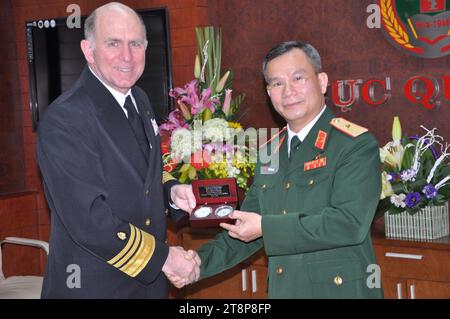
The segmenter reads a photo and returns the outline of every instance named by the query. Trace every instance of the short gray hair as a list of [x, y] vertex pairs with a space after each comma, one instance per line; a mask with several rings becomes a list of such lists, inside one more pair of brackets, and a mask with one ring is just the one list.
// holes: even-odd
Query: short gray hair
[[263, 72], [266, 83], [268, 83], [267, 68], [268, 63], [272, 60], [294, 49], [300, 49], [308, 58], [312, 65], [315, 72], [318, 73], [322, 72], [322, 67], [320, 54], [318, 52], [311, 44], [299, 41], [287, 41], [289, 42], [284, 42], [271, 49], [264, 59], [262, 69], [263, 67]]
[[84, 25], [84, 35], [85, 39], [91, 42], [91, 43], [95, 43], [95, 35], [94, 37], [95, 29], [95, 24], [96, 14], [96, 10], [94, 10], [86, 19]]
[[[84, 34], [85, 40], [88, 40], [95, 48], [95, 34], [96, 22], [97, 10], [98, 10], [104, 7], [105, 6], [103, 6], [94, 10], [86, 19], [84, 25]], [[132, 11], [136, 16], [138, 18], [142, 28], [144, 37], [144, 45], [146, 49], [148, 43], [147, 38], [147, 33], [145, 24], [141, 16], [134, 10], [124, 5], [120, 4], [120, 6], [125, 7]], [[115, 3], [111, 3], [107, 5], [116, 5]]]

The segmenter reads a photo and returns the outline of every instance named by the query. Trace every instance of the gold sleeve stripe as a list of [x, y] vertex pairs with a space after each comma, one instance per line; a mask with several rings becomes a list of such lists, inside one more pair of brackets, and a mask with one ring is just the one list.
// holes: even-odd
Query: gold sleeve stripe
[[136, 252], [141, 244], [142, 240], [141, 238], [141, 234], [140, 230], [136, 228], [136, 238], [133, 245], [129, 251], [127, 252], [125, 256], [115, 263], [114, 264], [113, 263], [114, 267], [119, 268], [128, 263], [128, 262]]
[[175, 180], [175, 178], [169, 173], [165, 171], [163, 171], [162, 176], [162, 180], [163, 184], [171, 180]]
[[136, 253], [124, 266], [119, 269], [132, 277], [136, 277], [144, 268], [147, 265], [153, 254], [155, 249], [155, 240], [154, 236], [140, 230], [138, 231], [141, 233], [142, 239], [140, 246]]
[[131, 223], [130, 226], [130, 234], [129, 239], [125, 247], [114, 257], [107, 262], [112, 265], [116, 263], [118, 261], [123, 258], [123, 257], [129, 250], [133, 244], [135, 240], [136, 232], [136, 228]]

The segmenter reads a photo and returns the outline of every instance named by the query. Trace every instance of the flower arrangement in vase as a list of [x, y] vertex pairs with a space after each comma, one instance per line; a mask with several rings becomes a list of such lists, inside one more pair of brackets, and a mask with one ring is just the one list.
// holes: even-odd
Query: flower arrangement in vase
[[170, 173], [182, 183], [188, 183], [196, 179], [225, 178], [235, 178], [238, 186], [244, 190], [248, 190], [248, 179], [253, 176], [256, 160], [252, 160], [249, 148], [246, 143], [236, 143], [244, 138], [244, 131], [237, 118], [239, 108], [245, 97], [244, 93], [233, 98], [232, 82], [233, 74], [230, 69], [221, 76], [221, 30], [213, 27], [196, 28], [198, 48], [194, 68], [194, 79], [182, 87], [173, 88], [170, 92], [170, 96], [176, 100], [176, 107], [169, 115], [167, 121], [160, 126], [161, 133], [164, 170]]
[[385, 212], [386, 235], [393, 237], [424, 239], [432, 239], [448, 235], [449, 231], [448, 208], [448, 200], [450, 196], [450, 165], [448, 161], [450, 154], [450, 144], [445, 142], [442, 136], [436, 135], [436, 129], [429, 130], [421, 125], [426, 134], [420, 136], [402, 136], [401, 125], [398, 117], [394, 117], [392, 132], [392, 140], [379, 150], [382, 164], [382, 191], [378, 210]]

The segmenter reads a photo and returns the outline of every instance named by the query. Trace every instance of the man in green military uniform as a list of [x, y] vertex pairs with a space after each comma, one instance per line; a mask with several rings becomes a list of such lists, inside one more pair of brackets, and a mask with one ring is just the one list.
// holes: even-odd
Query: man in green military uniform
[[269, 95], [275, 109], [287, 122], [287, 127], [279, 137], [279, 148], [269, 145], [265, 147], [277, 150], [271, 156], [279, 156], [279, 168], [258, 161], [254, 181], [239, 211], [233, 212], [232, 217], [236, 219], [236, 225], [220, 224], [228, 233], [224, 232], [198, 250], [201, 261], [201, 278], [212, 276], [238, 264], [263, 247], [269, 260], [269, 298], [379, 298], [383, 296], [381, 288], [370, 288], [367, 284], [368, 275], [367, 266], [376, 263], [370, 236], [370, 227], [381, 192], [380, 162], [377, 142], [367, 129], [340, 118], [336, 118], [325, 104], [324, 95], [327, 88], [328, 78], [326, 73], [322, 72], [320, 56], [313, 46], [305, 43], [292, 41], [280, 44], [269, 52], [263, 64], [263, 69]]

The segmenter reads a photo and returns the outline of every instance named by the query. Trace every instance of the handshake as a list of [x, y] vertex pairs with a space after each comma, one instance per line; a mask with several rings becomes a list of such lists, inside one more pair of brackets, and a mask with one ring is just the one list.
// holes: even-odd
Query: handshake
[[182, 247], [178, 246], [170, 246], [169, 249], [169, 253], [165, 263], [162, 269], [166, 276], [176, 288], [181, 288], [184, 286], [192, 283], [198, 280], [200, 276], [200, 268], [201, 261], [198, 255], [194, 250], [190, 250], [186, 251]]

